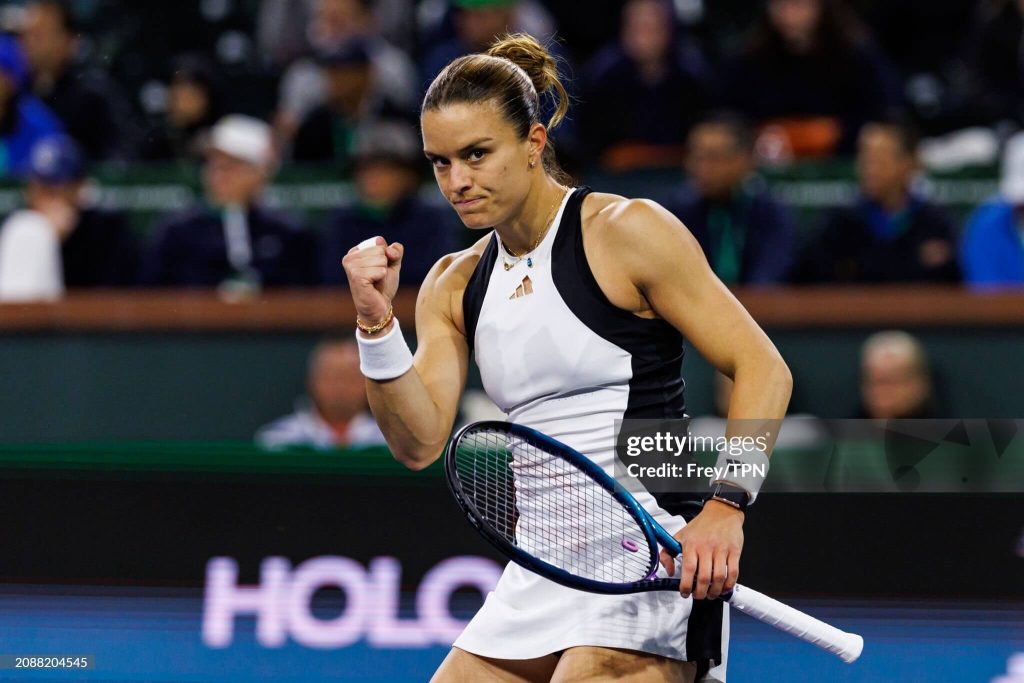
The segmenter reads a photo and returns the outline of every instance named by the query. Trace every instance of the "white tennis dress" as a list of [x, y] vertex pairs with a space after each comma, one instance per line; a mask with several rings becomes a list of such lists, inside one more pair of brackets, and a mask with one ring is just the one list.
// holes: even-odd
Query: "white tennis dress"
[[[611, 304], [601, 291], [587, 263], [582, 240], [580, 210], [587, 188], [568, 192], [547, 235], [530, 255], [518, 259], [509, 255], [494, 234], [466, 288], [463, 304], [467, 331], [487, 394], [513, 421], [535, 429], [573, 447], [612, 474], [616, 420], [626, 418], [666, 418], [683, 416], [682, 337], [668, 322], [640, 318]], [[713, 660], [715, 680], [724, 680], [727, 616], [717, 601], [693, 610], [694, 602], [667, 590], [615, 597], [568, 589], [510, 562], [493, 592], [454, 645], [482, 656], [509, 659], [535, 658], [576, 646], [603, 646], [641, 651], [681, 660]], [[637, 496], [639, 503], [673, 535], [686, 524], [683, 518], [664, 510], [650, 493]]]

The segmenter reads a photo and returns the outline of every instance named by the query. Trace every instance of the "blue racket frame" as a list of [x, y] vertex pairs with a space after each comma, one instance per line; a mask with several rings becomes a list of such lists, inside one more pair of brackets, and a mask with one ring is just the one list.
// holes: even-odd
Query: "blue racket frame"
[[[679, 591], [680, 580], [672, 578], [654, 578], [659, 565], [658, 554], [659, 544], [675, 557], [681, 553], [681, 545], [642, 507], [625, 487], [587, 457], [568, 446], [542, 433], [525, 426], [503, 421], [481, 421], [466, 425], [453, 436], [446, 451], [445, 464], [446, 479], [450, 490], [472, 525], [488, 542], [514, 562], [561, 585], [590, 592], [609, 594], [625, 594], [661, 590]], [[502, 432], [516, 437], [568, 462], [583, 472], [600, 486], [613, 495], [637, 522], [645, 536], [650, 552], [650, 570], [646, 578], [631, 583], [609, 583], [577, 576], [531, 555], [509, 541], [489, 525], [472, 500], [464, 492], [456, 469], [456, 454], [463, 437], [469, 432], [487, 429]]]

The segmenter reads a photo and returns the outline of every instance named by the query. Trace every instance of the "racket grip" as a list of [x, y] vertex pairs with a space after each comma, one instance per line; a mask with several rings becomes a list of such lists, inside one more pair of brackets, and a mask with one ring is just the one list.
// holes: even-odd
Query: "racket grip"
[[851, 663], [859, 658], [863, 649], [863, 638], [859, 635], [842, 631], [805, 613], [782, 603], [753, 589], [737, 584], [727, 600], [731, 606], [746, 614], [824, 649], [840, 657], [844, 662]]

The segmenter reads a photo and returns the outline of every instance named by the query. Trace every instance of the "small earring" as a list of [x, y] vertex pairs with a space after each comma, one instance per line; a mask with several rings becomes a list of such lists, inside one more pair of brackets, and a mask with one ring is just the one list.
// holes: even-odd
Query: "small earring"
[[529, 163], [529, 168], [531, 169], [535, 168], [536, 162], [536, 160], [532, 159], [531, 159]]

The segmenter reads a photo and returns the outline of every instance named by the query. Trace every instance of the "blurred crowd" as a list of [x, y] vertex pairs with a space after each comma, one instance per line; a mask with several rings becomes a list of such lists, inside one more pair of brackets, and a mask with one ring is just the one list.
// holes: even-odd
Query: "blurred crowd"
[[[113, 0], [28, 0], [0, 6], [0, 176], [24, 184], [25, 207], [8, 215], [0, 228], [0, 299], [47, 299], [79, 287], [142, 286], [212, 287], [230, 291], [342, 284], [340, 258], [353, 244], [378, 233], [407, 244], [402, 284], [416, 285], [438, 257], [467, 242], [451, 210], [423, 198], [427, 178], [416, 125], [418, 105], [431, 78], [454, 57], [483, 49], [502, 32], [526, 31], [548, 43], [561, 61], [573, 102], [569, 122], [553, 138], [560, 159], [574, 177], [679, 168], [678, 192], [658, 198], [695, 233], [717, 274], [729, 285], [902, 282], [1024, 285], [1024, 61], [1024, 0], [597, 0], [586, 4], [555, 0], [206, 0], [162, 6]], [[202, 167], [203, 198], [139, 235], [123, 214], [98, 204], [90, 172], [99, 165], [130, 168], [149, 161]], [[758, 171], [831, 158], [854, 158], [859, 192], [853, 203], [828, 210], [813, 231], [802, 231]], [[353, 184], [355, 199], [315, 226], [267, 206], [262, 193], [282, 165], [314, 164]], [[918, 181], [925, 171], [1002, 164], [1000, 191], [962, 223], [930, 200]]]

